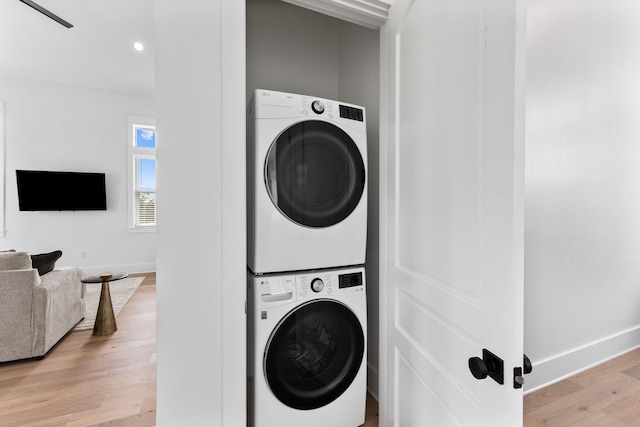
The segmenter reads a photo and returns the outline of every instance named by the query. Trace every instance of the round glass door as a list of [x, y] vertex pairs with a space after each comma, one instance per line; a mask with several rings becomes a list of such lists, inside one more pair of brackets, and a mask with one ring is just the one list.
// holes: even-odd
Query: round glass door
[[264, 369], [267, 382], [272, 391], [280, 401], [290, 407], [303, 410], [319, 408], [335, 400], [350, 386], [359, 371], [364, 355], [365, 347], [363, 330], [355, 314], [343, 304], [330, 300], [315, 300], [295, 309], [286, 316], [275, 329], [265, 349]]
[[365, 168], [361, 154], [352, 138], [336, 126], [323, 121], [311, 120], [298, 123], [285, 130], [270, 147], [265, 166], [265, 178], [268, 191], [272, 201], [283, 214], [296, 223], [311, 227], [324, 227], [336, 224], [348, 217], [358, 204], [362, 196], [365, 184]]

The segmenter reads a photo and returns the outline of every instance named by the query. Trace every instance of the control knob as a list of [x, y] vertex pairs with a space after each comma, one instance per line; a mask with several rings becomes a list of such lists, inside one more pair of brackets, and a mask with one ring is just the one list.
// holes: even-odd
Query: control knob
[[321, 101], [317, 100], [312, 102], [312, 109], [315, 113], [320, 114], [321, 114], [324, 112], [325, 108], [324, 104]]
[[322, 279], [318, 278], [315, 279], [311, 281], [311, 288], [314, 292], [318, 293], [322, 291], [324, 288], [324, 283]]

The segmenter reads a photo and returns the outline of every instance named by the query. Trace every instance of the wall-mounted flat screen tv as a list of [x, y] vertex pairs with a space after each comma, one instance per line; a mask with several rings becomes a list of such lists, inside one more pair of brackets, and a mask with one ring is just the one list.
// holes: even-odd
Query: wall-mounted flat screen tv
[[106, 210], [106, 186], [105, 173], [46, 171], [24, 170], [16, 170], [18, 197], [20, 211], [72, 211], [95, 210]]

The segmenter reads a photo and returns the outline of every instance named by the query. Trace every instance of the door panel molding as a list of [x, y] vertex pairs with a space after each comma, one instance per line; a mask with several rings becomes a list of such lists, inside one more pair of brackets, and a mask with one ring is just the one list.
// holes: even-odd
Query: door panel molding
[[433, 288], [439, 292], [445, 293], [457, 299], [478, 309], [483, 309], [484, 305], [479, 296], [468, 292], [462, 288], [421, 271], [417, 271], [408, 266], [398, 262], [396, 262], [395, 267], [399, 270], [412, 277], [419, 282], [425, 285]]
[[[396, 145], [396, 243], [397, 247], [396, 264], [415, 277], [432, 283], [443, 290], [451, 288], [451, 292], [479, 307], [482, 294], [482, 211], [483, 93], [482, 89], [484, 56], [483, 51], [485, 20], [482, 2], [477, 0], [461, 0], [454, 2], [410, 2], [396, 36]], [[402, 67], [403, 58], [418, 56], [429, 57], [418, 66]], [[441, 82], [456, 78], [456, 87], [442, 86]], [[421, 87], [403, 85], [403, 81], [418, 81], [422, 81]], [[458, 166], [452, 159], [463, 157], [459, 169], [450, 172], [449, 168]], [[447, 49], [441, 48], [442, 38], [447, 39]], [[468, 69], [477, 69], [477, 73], [470, 73]], [[461, 70], [452, 77], [452, 71]]]
[[[464, 426], [457, 418], [438, 396], [443, 390], [434, 390], [423, 378], [413, 365], [402, 354], [400, 350], [396, 347], [394, 362], [398, 389], [405, 391], [404, 395], [398, 399], [393, 426], [415, 425], [426, 420], [430, 425], [439, 426], [453, 425]], [[421, 393], [416, 388], [420, 388], [425, 392]]]
[[[404, 337], [415, 350], [417, 355], [421, 356], [435, 368], [435, 372], [441, 375], [474, 402], [480, 410], [482, 403], [481, 384], [467, 375], [466, 356], [459, 361], [450, 356], [472, 354], [482, 346], [481, 342], [455, 324], [405, 293], [396, 288], [396, 323], [399, 334]], [[420, 342], [437, 341], [437, 345], [430, 350], [424, 347]]]

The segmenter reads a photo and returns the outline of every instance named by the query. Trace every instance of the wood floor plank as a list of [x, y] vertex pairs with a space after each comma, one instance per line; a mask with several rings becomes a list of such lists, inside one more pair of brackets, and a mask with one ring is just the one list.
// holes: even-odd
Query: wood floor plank
[[640, 425], [640, 393], [636, 393], [623, 399], [622, 399], [603, 409], [602, 412], [619, 421], [627, 425], [634, 426]]
[[629, 427], [636, 424], [628, 424], [608, 415], [602, 411], [581, 420], [579, 426], [582, 427]]
[[48, 397], [46, 401], [42, 401], [37, 405], [19, 409], [8, 413], [3, 413], [0, 417], [3, 426], [47, 425], [53, 419], [63, 416], [76, 413], [81, 413], [88, 410], [101, 407], [105, 397], [106, 393], [99, 391], [83, 395], [81, 400], [77, 396], [59, 395]]
[[623, 371], [624, 374], [628, 375], [637, 379], [640, 379], [640, 364], [636, 364], [630, 368]]
[[585, 388], [569, 380], [565, 380], [545, 388], [535, 393], [531, 393], [524, 397], [524, 404], [528, 412], [532, 412], [539, 408], [543, 407], [565, 396], [570, 395]]
[[592, 368], [577, 374], [571, 377], [571, 381], [577, 384], [587, 387], [591, 385], [599, 383], [601, 379], [607, 377], [608, 375], [622, 372], [640, 363], [640, 349], [637, 349], [605, 362]]

